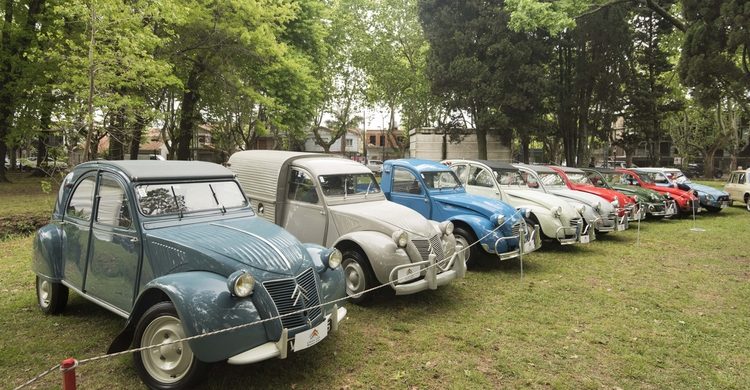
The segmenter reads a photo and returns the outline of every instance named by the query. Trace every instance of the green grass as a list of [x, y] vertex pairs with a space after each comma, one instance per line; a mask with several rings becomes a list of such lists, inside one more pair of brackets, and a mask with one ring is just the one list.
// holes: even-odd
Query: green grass
[[[642, 222], [639, 240], [636, 225], [624, 232], [601, 237], [591, 245], [559, 247], [551, 244], [525, 258], [522, 278], [519, 261], [487, 264], [469, 272], [467, 278], [440, 289], [409, 296], [378, 295], [369, 307], [348, 306], [349, 314], [337, 334], [310, 349], [281, 360], [272, 360], [249, 366], [215, 365], [202, 389], [243, 388], [593, 388], [747, 388], [750, 383], [750, 246], [750, 213], [736, 206], [714, 215], [700, 214], [694, 224], [705, 232], [692, 232], [693, 219]], [[64, 316], [44, 316], [36, 307], [32, 273], [29, 269], [32, 239], [25, 235], [0, 240], [0, 377], [8, 387], [19, 385], [71, 355], [79, 359], [102, 355], [125, 321], [73, 294]], [[76, 370], [81, 389], [142, 388], [129, 356], [83, 364]], [[57, 371], [34, 385], [40, 388], [59, 388], [60, 376]]]

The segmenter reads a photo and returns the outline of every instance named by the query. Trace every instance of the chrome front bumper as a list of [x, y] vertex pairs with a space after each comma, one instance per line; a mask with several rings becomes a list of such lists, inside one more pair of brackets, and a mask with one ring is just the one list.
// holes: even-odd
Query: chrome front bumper
[[[415, 293], [429, 289], [434, 290], [455, 280], [464, 277], [467, 269], [465, 259], [465, 254], [462, 246], [457, 244], [455, 252], [448, 261], [453, 263], [447, 264], [450, 268], [440, 273], [437, 272], [436, 256], [433, 252], [428, 256], [428, 260], [424, 261], [406, 264], [394, 267], [389, 274], [389, 278], [392, 287], [397, 295], [405, 295]], [[416, 273], [420, 273], [421, 279], [400, 284], [399, 280], [406, 277], [411, 273]]]
[[[525, 234], [519, 234], [518, 236], [502, 237], [499, 238], [495, 241], [494, 246], [495, 254], [501, 261], [515, 258], [534, 251], [541, 247], [541, 241], [539, 229], [540, 229], [538, 225], [534, 225], [534, 230], [528, 230], [528, 225], [524, 224], [524, 230]], [[501, 253], [498, 252], [498, 246], [500, 243], [512, 239], [519, 239], [519, 248], [509, 252]]]
[[[226, 363], [237, 365], [241, 365], [254, 363], [273, 358], [279, 358], [283, 359], [287, 357], [290, 342], [295, 339], [288, 339], [288, 331], [285, 327], [282, 331], [281, 338], [275, 342], [268, 342], [229, 358]], [[332, 313], [326, 315], [325, 320], [330, 331], [336, 332], [338, 329], [339, 322], [343, 320], [347, 314], [346, 308], [334, 305]]]
[[[561, 226], [557, 228], [555, 236], [556, 240], [562, 245], [567, 245], [574, 244], [580, 242], [580, 238], [583, 233], [582, 230], [583, 223], [582, 219], [577, 222], [576, 226]], [[571, 230], [573, 230], [573, 237], [566, 238]]]

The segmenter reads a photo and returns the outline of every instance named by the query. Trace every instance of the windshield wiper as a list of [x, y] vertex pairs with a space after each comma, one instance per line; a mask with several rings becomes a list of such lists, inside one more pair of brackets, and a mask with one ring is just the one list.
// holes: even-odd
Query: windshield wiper
[[182, 219], [183, 217], [183, 213], [182, 208], [181, 208], [173, 186], [170, 186], [174, 201], [178, 211], [179, 219]]
[[216, 205], [221, 207], [222, 214], [224, 214], [226, 213], [226, 209], [223, 204], [221, 204], [218, 200], [218, 198], [211, 184], [209, 184], [209, 188], [211, 191], [214, 199], [216, 203]]

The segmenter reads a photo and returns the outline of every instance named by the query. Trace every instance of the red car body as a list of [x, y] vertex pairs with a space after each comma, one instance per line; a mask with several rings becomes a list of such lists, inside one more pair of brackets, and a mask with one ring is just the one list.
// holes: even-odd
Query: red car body
[[[632, 198], [622, 193], [606, 188], [597, 187], [589, 182], [585, 172], [577, 168], [557, 166], [548, 166], [552, 169], [556, 171], [560, 174], [568, 188], [593, 194], [603, 198], [614, 205], [613, 201], [617, 200], [616, 211], [619, 218], [627, 216], [628, 220], [636, 220], [639, 216], [639, 212], [637, 202]], [[571, 180], [568, 175], [580, 175], [582, 182]]]
[[616, 170], [630, 176], [629, 178], [622, 176], [631, 182], [627, 183], [628, 184], [641, 186], [641, 187], [653, 190], [663, 194], [668, 194], [671, 198], [675, 200], [678, 209], [680, 213], [685, 214], [695, 212], [697, 213], [700, 208], [699, 199], [692, 191], [688, 191], [677, 188], [674, 188], [658, 186], [649, 179], [644, 180], [645, 175], [641, 175], [636, 169], [617, 168]]

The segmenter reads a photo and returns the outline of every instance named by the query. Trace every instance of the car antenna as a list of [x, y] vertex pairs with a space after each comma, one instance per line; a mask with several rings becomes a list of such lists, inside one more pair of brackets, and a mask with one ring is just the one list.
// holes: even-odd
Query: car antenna
[[175, 201], [175, 204], [178, 210], [179, 215], [179, 219], [181, 219], [183, 218], [183, 214], [182, 209], [179, 204], [178, 199], [175, 192], [174, 187], [175, 186], [170, 186], [174, 201]]

